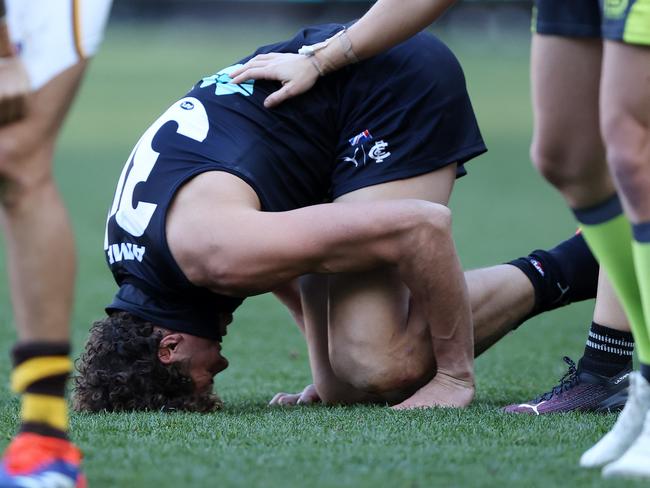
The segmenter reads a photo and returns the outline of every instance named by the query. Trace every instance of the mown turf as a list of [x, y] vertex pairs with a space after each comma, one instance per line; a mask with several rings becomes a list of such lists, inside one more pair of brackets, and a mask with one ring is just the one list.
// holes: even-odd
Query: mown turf
[[[580, 355], [592, 304], [584, 304], [538, 318], [504, 340], [477, 362], [478, 397], [468, 411], [416, 411], [395, 413], [383, 407], [270, 409], [264, 405], [275, 392], [297, 390], [310, 381], [303, 340], [282, 308], [269, 296], [249, 300], [238, 314], [223, 347], [232, 366], [218, 378], [217, 387], [227, 404], [223, 411], [210, 416], [172, 413], [73, 415], [74, 437], [85, 449], [87, 472], [94, 487], [263, 486], [400, 486], [624, 486], [620, 483], [602, 481], [598, 473], [577, 468], [578, 455], [612, 425], [615, 416], [567, 415], [540, 418], [505, 416], [497, 409], [505, 403], [529, 398], [555, 382], [563, 373], [562, 354]], [[103, 223], [117, 177], [130, 149], [147, 125], [198, 78], [247, 53], [253, 46], [285, 36], [298, 26], [223, 25], [210, 29], [192, 24], [113, 26], [100, 56], [94, 63], [65, 131], [57, 157], [57, 175], [74, 219], [79, 249], [79, 279], [74, 321], [74, 344], [79, 351], [90, 322], [98, 317], [115, 288], [102, 255]], [[571, 234], [575, 226], [559, 199], [531, 169], [527, 155], [531, 129], [528, 89], [528, 40], [525, 34], [504, 45], [498, 36], [487, 41], [479, 34], [473, 37], [448, 36], [465, 67], [471, 94], [490, 152], [468, 166], [470, 176], [459, 181], [452, 204], [459, 251], [466, 266], [473, 267], [504, 261], [537, 247], [547, 246]], [[2, 382], [0, 402], [0, 429], [3, 447], [14, 430], [18, 405]], [[6, 352], [13, 340], [7, 283], [0, 283], [0, 339]], [[9, 367], [5, 354], [0, 355], [0, 372], [5, 379]]]

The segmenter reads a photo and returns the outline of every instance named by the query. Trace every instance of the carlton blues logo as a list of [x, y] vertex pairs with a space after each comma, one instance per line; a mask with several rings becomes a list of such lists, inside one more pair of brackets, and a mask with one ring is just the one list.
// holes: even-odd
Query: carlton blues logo
[[369, 130], [367, 129], [348, 140], [349, 143], [354, 149], [352, 156], [343, 157], [343, 161], [352, 163], [356, 168], [360, 166], [365, 166], [368, 161], [368, 158], [378, 164], [383, 163], [385, 159], [391, 156], [391, 152], [387, 151], [388, 143], [383, 140], [375, 141], [372, 145], [368, 144], [373, 141], [373, 137]]

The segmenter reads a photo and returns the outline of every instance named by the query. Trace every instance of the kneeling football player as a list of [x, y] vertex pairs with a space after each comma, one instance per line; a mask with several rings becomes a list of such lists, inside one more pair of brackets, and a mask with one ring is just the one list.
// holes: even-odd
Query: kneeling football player
[[[218, 404], [212, 393], [213, 376], [228, 365], [220, 353], [220, 339], [244, 297], [274, 290], [304, 326], [315, 382], [320, 398], [328, 402], [386, 401], [400, 408], [468, 405], [474, 396], [472, 316], [479, 326], [477, 347], [486, 347], [534, 310], [550, 306], [539, 304], [538, 290], [521, 267], [506, 265], [468, 275], [471, 299], [451, 237], [448, 200], [457, 175], [465, 173], [463, 164], [485, 151], [459, 65], [451, 52], [436, 38], [422, 33], [390, 51], [322, 80], [310, 93], [269, 112], [262, 101], [277, 86], [270, 82], [230, 83], [234, 65], [200, 81], [186, 96], [171, 106], [141, 137], [122, 172], [108, 218], [105, 242], [106, 258], [119, 287], [105, 319], [95, 324], [79, 367], [75, 403], [81, 410], [183, 409], [206, 411]], [[344, 26], [328, 25], [304, 29], [292, 39], [257, 51], [291, 51], [330, 37]], [[594, 292], [575, 287], [558, 302], [592, 296]]]

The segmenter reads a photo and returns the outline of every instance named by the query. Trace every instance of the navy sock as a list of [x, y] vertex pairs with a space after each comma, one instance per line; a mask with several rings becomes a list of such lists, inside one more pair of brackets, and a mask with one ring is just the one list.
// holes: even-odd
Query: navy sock
[[536, 250], [524, 257], [508, 262], [519, 269], [530, 279], [535, 291], [535, 304], [532, 312], [521, 321], [523, 322], [539, 314], [575, 302], [595, 298], [597, 292], [599, 267], [581, 234], [577, 234], [549, 250]]
[[632, 334], [629, 332], [620, 331], [592, 322], [585, 348], [583, 357], [580, 361], [580, 369], [581, 369], [604, 376], [611, 377], [631, 366], [634, 344]]

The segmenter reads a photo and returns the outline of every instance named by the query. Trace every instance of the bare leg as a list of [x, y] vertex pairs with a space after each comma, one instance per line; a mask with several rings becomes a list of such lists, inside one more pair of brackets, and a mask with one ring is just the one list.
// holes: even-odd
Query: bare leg
[[52, 160], [55, 141], [64, 117], [71, 103], [84, 70], [86, 63], [80, 63], [57, 77], [32, 96], [28, 102], [28, 115], [26, 119], [0, 130], [0, 220], [6, 237], [10, 280], [15, 319], [20, 340], [68, 341], [74, 277], [75, 273], [73, 240], [70, 223], [52, 177]]
[[[602, 114], [602, 133], [606, 142], [608, 162], [613, 175], [627, 216], [631, 223], [649, 225], [650, 219], [650, 82], [650, 48], [607, 41], [605, 47], [601, 98]], [[635, 339], [642, 364], [650, 364], [650, 328], [648, 324], [648, 315], [650, 311], [650, 304], [647, 274], [647, 241], [636, 236], [633, 245], [635, 255], [636, 277], [646, 323], [632, 323]], [[619, 292], [623, 293], [619, 285]]]
[[[408, 326], [402, 320], [403, 311], [387, 309], [384, 303], [377, 308], [371, 301], [365, 326], [362, 321], [342, 323], [330, 333], [336, 345], [333, 349], [327, 333], [328, 323], [327, 293], [329, 278], [312, 275], [301, 279], [303, 303], [302, 312], [307, 329], [306, 336], [310, 353], [310, 363], [316, 389], [325, 403], [351, 403], [366, 402], [395, 403], [406, 399], [413, 390], [429, 381], [435, 369], [435, 362], [428, 347], [422, 347], [428, 340], [422, 336], [427, 327], [421, 317], [409, 313]], [[475, 355], [479, 355], [507, 334], [531, 312], [534, 304], [534, 289], [528, 278], [516, 267], [505, 264], [465, 272], [473, 317], [475, 340]], [[621, 320], [620, 327], [625, 330], [625, 318], [612, 313], [618, 305], [604, 288], [607, 284], [602, 278], [597, 305], [601, 311], [600, 320]], [[305, 397], [305, 392], [294, 394], [280, 393], [274, 397], [273, 404], [290, 405]], [[368, 289], [384, 285], [380, 281], [386, 279], [385, 273], [369, 274]], [[340, 288], [333, 292], [345, 300], [349, 293], [345, 280]], [[315, 397], [308, 386], [306, 401], [311, 403]], [[386, 322], [384, 314], [396, 314], [396, 318]], [[356, 308], [357, 314], [366, 316], [365, 309]], [[407, 303], [400, 299], [393, 300], [386, 297], [389, 302]], [[331, 357], [337, 365], [335, 373]]]
[[603, 470], [603, 476], [650, 477], [650, 423], [646, 420], [650, 407], [650, 239], [647, 232], [650, 227], [650, 47], [630, 45], [606, 40], [601, 91], [601, 127], [607, 150], [607, 158], [627, 219], [632, 225], [632, 236], [625, 218], [619, 214], [595, 227], [593, 240], [598, 246], [596, 254], [607, 271], [630, 319], [640, 363], [640, 374], [633, 374], [630, 384], [630, 396], [614, 428], [581, 457], [581, 465], [593, 467], [609, 463]]
[[594, 322], [601, 324], [609, 328], [621, 331], [630, 332], [630, 327], [624, 312], [616, 296], [611, 284], [608, 279], [605, 271], [601, 269], [599, 277], [598, 293], [595, 305], [594, 316]]
[[[391, 392], [402, 392], [416, 385], [422, 388], [394, 408], [409, 408], [435, 405], [444, 406], [469, 404], [473, 395], [473, 387], [456, 381], [459, 377], [446, 368], [455, 368], [456, 360], [467, 361], [467, 357], [456, 358], [448, 355], [447, 340], [433, 332], [434, 324], [441, 320], [471, 321], [467, 293], [463, 293], [465, 285], [455, 285], [452, 280], [462, 275], [455, 273], [447, 278], [450, 286], [436, 291], [404, 286], [397, 272], [388, 269], [367, 272], [332, 276], [330, 280], [330, 341], [332, 357], [345, 359], [333, 361], [334, 370], [339, 374], [345, 371], [359, 376], [351, 382], [365, 391], [378, 391], [382, 387]], [[337, 201], [354, 202], [413, 197], [447, 205], [455, 176], [455, 167], [448, 167], [434, 173], [366, 188], [345, 195]], [[434, 378], [423, 385], [418, 385], [415, 379], [433, 375], [434, 365], [431, 349], [438, 369]], [[471, 334], [471, 330], [457, 327], [455, 334]], [[397, 372], [391, 365], [398, 357], [402, 366]], [[434, 309], [448, 311], [434, 317], [429, 312]], [[378, 351], [385, 351], [387, 356], [377, 356]], [[459, 268], [459, 264], [452, 261], [448, 264]], [[444, 277], [444, 271], [439, 268], [438, 273]], [[376, 351], [373, 359], [369, 351]], [[460, 340], [472, 341], [471, 337]]]
[[[422, 310], [431, 335], [436, 339], [432, 345], [438, 364], [438, 380], [446, 375], [452, 377], [436, 391], [438, 383], [426, 395], [430, 405], [467, 405], [473, 394], [471, 365], [473, 357], [471, 318], [464, 280], [450, 234], [449, 212], [445, 207], [420, 200], [363, 201], [353, 202], [349, 200], [281, 213], [265, 213], [254, 210], [257, 200], [253, 190], [236, 177], [220, 172], [202, 174], [189, 182], [177, 195], [167, 221], [167, 236], [174, 256], [188, 278], [195, 283], [221, 293], [245, 295], [273, 289], [297, 276], [309, 273], [358, 273], [361, 281], [367, 270], [390, 269], [399, 276], [398, 286], [412, 290], [414, 303]], [[383, 196], [389, 194], [393, 198], [411, 185], [431, 189], [441, 188], [447, 199], [455, 177], [454, 167], [449, 167], [435, 173], [378, 186]], [[225, 205], [222, 199], [236, 190], [240, 204], [230, 200]], [[207, 230], [215, 228], [221, 229], [218, 235]], [[351, 319], [362, 314], [344, 314]], [[409, 309], [402, 303], [400, 308], [406, 313]], [[330, 303], [331, 310], [338, 310], [336, 304]]]
[[535, 297], [533, 286], [523, 272], [516, 267], [504, 264], [492, 267], [469, 271], [465, 273], [469, 291], [474, 325], [475, 346], [475, 356], [480, 355], [506, 335], [533, 309]]
[[605, 47], [601, 98], [602, 116], [602, 131], [607, 147], [607, 158], [624, 206], [625, 211], [632, 223], [650, 222], [650, 216], [650, 47], [633, 46], [607, 40]]
[[[363, 320], [335, 322], [328, 335], [328, 291], [343, 302], [350, 297], [348, 285], [343, 279], [336, 288], [330, 288], [328, 276], [311, 275], [301, 278], [302, 310], [313, 380], [320, 399], [327, 404], [376, 402], [383, 403], [397, 403], [406, 399], [417, 389], [428, 382], [435, 373], [436, 369], [428, 335], [428, 327], [422, 316], [412, 311], [405, 320], [405, 309], [408, 305], [408, 297], [384, 297], [378, 306], [375, 301], [383, 292], [379, 289], [384, 287], [387, 273], [380, 272], [367, 273], [369, 290], [367, 308], [355, 298], [350, 300], [350, 305]], [[515, 266], [499, 265], [466, 272], [475, 328], [475, 352], [480, 354], [509, 332], [533, 307], [534, 291], [527, 277]], [[272, 403], [280, 405], [296, 404], [302, 394], [277, 394]], [[398, 293], [407, 293], [403, 288], [392, 285], [388, 288]], [[402, 304], [393, 310], [387, 303]], [[391, 320], [386, 320], [386, 314], [395, 315]], [[336, 363], [336, 373], [331, 363]]]
[[[650, 264], [650, 195], [650, 73], [650, 47], [635, 46], [607, 40], [605, 47], [601, 96], [601, 107], [602, 113], [601, 128], [606, 145], [608, 162], [613, 176], [627, 217], [633, 226], [632, 257], [626, 247], [627, 243], [619, 244], [612, 250], [601, 250], [600, 257], [627, 311], [632, 327], [641, 364], [646, 379], [650, 378], [650, 329], [648, 325], [650, 312], [650, 276], [648, 272]], [[598, 243], [604, 246], [614, 239], [616, 234], [610, 233], [599, 237]], [[621, 256], [627, 256], [624, 261], [615, 266], [613, 259], [621, 260]], [[626, 230], [624, 219], [619, 219]]]
[[[21, 394], [21, 421], [19, 433], [6, 450], [0, 475], [4, 482], [37, 484], [50, 474], [66, 485], [82, 477], [77, 470], [65, 476], [51, 466], [61, 465], [51, 461], [66, 459], [66, 472], [81, 462], [81, 454], [67, 439], [68, 423], [65, 384], [72, 365], [69, 358], [70, 340], [69, 324], [71, 312], [75, 269], [72, 229], [52, 176], [52, 161], [56, 138], [76, 91], [85, 67], [85, 62], [80, 62], [49, 81], [45, 86], [28, 97], [26, 117], [0, 129], [0, 224], [7, 243], [8, 266], [14, 314], [19, 341], [12, 351], [13, 364], [12, 385], [14, 391]], [[25, 457], [26, 451], [33, 460], [50, 467], [34, 476], [33, 468], [8, 473], [6, 467]]]
[[[518, 269], [509, 265], [500, 265], [492, 267], [477, 269], [465, 273], [469, 291], [474, 325], [475, 343], [475, 357], [480, 355], [511, 331], [514, 326], [530, 313], [534, 304], [534, 290], [528, 278]], [[598, 290], [593, 319], [597, 323], [619, 331], [630, 331], [628, 321], [605, 273], [601, 270], [599, 277]]]
[[599, 203], [614, 193], [614, 187], [608, 173], [603, 145], [598, 124], [599, 116], [598, 102], [602, 47], [600, 40], [533, 35], [531, 67], [534, 113], [534, 133], [531, 154], [534, 164], [543, 176], [560, 191], [571, 208], [583, 208]]

